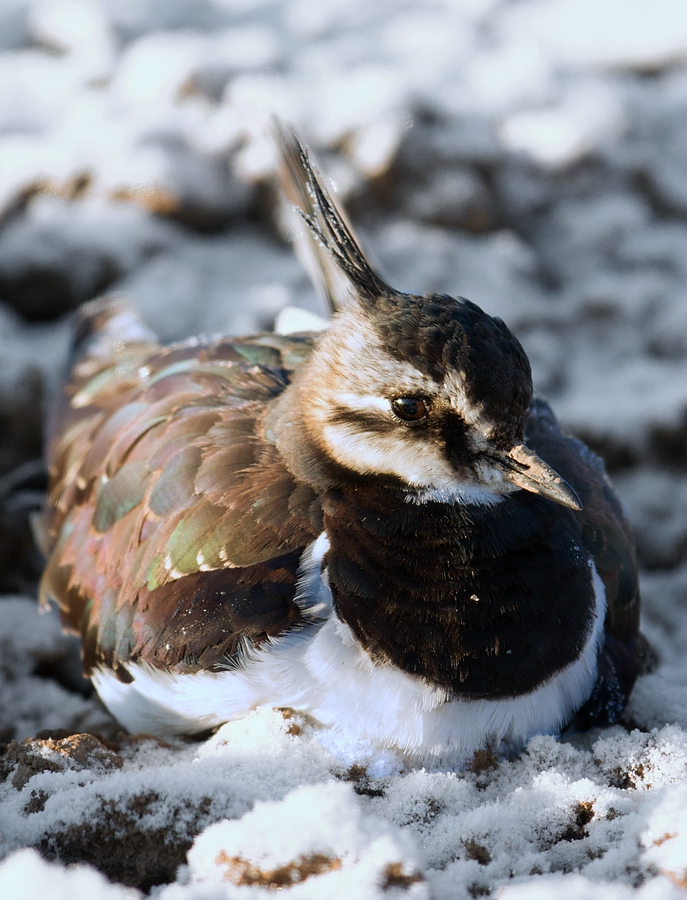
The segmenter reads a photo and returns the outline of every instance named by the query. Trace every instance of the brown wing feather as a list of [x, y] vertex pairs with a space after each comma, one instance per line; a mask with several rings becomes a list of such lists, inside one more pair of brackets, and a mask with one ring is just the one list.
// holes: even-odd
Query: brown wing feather
[[184, 670], [227, 666], [245, 641], [259, 642], [300, 621], [300, 612], [293, 600], [300, 552], [321, 531], [321, 513], [315, 493], [292, 477], [259, 426], [267, 404], [284, 390], [292, 372], [312, 351], [311, 340], [270, 335], [160, 348], [122, 303], [99, 304], [81, 313], [76, 333], [82, 350], [52, 418], [49, 447], [50, 499], [41, 524], [50, 555], [41, 586], [42, 597], [59, 602], [65, 624], [82, 635], [86, 672], [101, 663], [121, 671], [121, 663], [134, 659]]

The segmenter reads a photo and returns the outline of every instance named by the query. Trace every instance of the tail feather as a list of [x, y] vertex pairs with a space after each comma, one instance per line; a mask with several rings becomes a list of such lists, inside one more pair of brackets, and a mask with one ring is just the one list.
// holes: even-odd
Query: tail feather
[[343, 307], [356, 295], [363, 299], [374, 300], [388, 288], [371, 267], [342, 208], [338, 206], [314, 170], [307, 151], [293, 133], [289, 133], [276, 120], [273, 127], [274, 139], [280, 154], [280, 177], [282, 189], [287, 199], [296, 209], [307, 227], [301, 230], [296, 242], [296, 247], [319, 292], [334, 311]]

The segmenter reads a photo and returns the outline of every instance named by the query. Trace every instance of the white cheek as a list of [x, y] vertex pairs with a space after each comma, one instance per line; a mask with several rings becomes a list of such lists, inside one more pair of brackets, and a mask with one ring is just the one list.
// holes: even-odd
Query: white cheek
[[505, 493], [510, 493], [518, 489], [515, 485], [508, 481], [501, 470], [490, 464], [485, 460], [481, 459], [476, 461], [475, 465], [480, 483], [486, 485], [495, 490], [499, 490]]
[[368, 395], [362, 395], [350, 392], [335, 394], [333, 398], [334, 403], [346, 407], [352, 411], [362, 411], [379, 412], [387, 416], [391, 414], [391, 408], [389, 400], [384, 397]]
[[324, 428], [322, 435], [330, 455], [340, 464], [362, 474], [380, 474], [395, 475], [410, 485], [420, 487], [441, 487], [455, 483], [455, 475], [448, 461], [444, 459], [439, 449], [429, 443], [405, 440], [402, 434], [379, 435], [361, 432], [353, 426], [341, 424], [330, 424]]
[[468, 402], [465, 392], [463, 379], [459, 372], [450, 372], [444, 380], [444, 389], [450, 400], [451, 406], [466, 423], [472, 426], [471, 439], [476, 450], [483, 450], [487, 448], [494, 433], [494, 424], [483, 416], [483, 405], [473, 405]]

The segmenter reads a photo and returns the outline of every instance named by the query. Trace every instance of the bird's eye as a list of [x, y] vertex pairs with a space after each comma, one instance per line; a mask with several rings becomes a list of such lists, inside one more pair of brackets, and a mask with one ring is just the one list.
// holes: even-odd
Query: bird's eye
[[406, 397], [402, 397], [391, 400], [391, 407], [396, 416], [405, 421], [418, 421], [427, 417], [429, 411], [426, 402], [420, 398]]

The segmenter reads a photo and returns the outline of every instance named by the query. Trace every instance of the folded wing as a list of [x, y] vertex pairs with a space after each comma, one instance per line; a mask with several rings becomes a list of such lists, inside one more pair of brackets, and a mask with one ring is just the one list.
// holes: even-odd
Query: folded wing
[[76, 332], [79, 343], [73, 373], [53, 414], [49, 445], [50, 497], [40, 525], [41, 541], [49, 559], [41, 587], [42, 599], [56, 599], [66, 625], [82, 635], [85, 672], [103, 664], [127, 678], [123, 663], [139, 661], [180, 671], [223, 668], [235, 664], [242, 647], [269, 639], [302, 621], [302, 612], [294, 600], [300, 553], [321, 529], [319, 502], [310, 488], [294, 480], [260, 426], [266, 405], [283, 391], [293, 372], [312, 350], [310, 338], [269, 335], [160, 347], [122, 302], [98, 303], [83, 309]]

